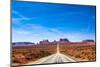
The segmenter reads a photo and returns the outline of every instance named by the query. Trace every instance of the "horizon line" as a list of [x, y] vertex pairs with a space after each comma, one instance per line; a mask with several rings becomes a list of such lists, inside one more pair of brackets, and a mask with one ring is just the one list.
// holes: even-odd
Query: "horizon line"
[[[40, 43], [38, 42], [42, 41], [48, 40], [48, 42], [55, 42], [53, 41], [59, 42], [60, 40], [61, 39], [57, 40], [53, 40], [51, 41], [48, 39], [42, 39], [44, 40], [40, 40], [37, 42], [31, 41], [12, 41], [12, 43], [17, 42], [27, 42], [36, 43]], [[85, 40], [93, 40], [95, 42], [97, 40], [93, 39], [85, 39], [77, 41], [72, 41], [68, 39], [68, 41], [71, 42], [83, 42]], [[62, 39], [66, 39], [68, 38], [60, 38]]]

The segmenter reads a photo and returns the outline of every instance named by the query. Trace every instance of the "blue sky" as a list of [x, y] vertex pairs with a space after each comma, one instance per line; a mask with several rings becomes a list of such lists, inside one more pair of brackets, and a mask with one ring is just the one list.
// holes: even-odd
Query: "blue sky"
[[45, 3], [23, 2], [17, 2], [13, 1], [12, 6], [12, 41], [15, 42], [35, 42], [35, 43], [41, 40], [47, 39], [51, 41], [55, 40], [59, 40], [59, 38], [67, 38], [71, 41], [75, 42], [76, 41], [81, 41], [85, 39], [91, 39], [95, 40], [95, 17], [96, 7], [94, 6], [84, 6], [80, 5], [60, 4], [51, 4]]

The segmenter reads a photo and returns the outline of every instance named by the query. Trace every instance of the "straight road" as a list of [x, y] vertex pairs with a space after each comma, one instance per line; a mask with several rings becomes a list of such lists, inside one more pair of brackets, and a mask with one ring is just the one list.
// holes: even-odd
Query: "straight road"
[[33, 64], [41, 64], [52, 63], [56, 63], [69, 62], [76, 62], [76, 61], [65, 55], [61, 53], [60, 54], [59, 47], [59, 42], [57, 45], [57, 52], [56, 53], [46, 57], [40, 59], [34, 62], [31, 62], [26, 65]]

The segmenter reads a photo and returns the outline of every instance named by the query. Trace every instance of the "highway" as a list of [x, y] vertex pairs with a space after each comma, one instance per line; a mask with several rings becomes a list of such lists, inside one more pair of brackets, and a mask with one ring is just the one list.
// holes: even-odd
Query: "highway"
[[41, 64], [52, 63], [56, 63], [69, 62], [76, 62], [76, 61], [65, 55], [61, 53], [60, 54], [59, 48], [59, 44], [57, 44], [57, 52], [56, 53], [46, 57], [40, 59], [34, 62], [31, 62], [25, 65], [36, 64]]

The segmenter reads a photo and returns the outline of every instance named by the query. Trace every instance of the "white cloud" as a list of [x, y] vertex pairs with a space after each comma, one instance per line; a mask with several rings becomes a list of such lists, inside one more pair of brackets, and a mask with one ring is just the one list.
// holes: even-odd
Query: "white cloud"
[[85, 34], [79, 33], [75, 32], [77, 33], [73, 32], [75, 33], [68, 32], [64, 32], [60, 30], [57, 28], [51, 28], [45, 27], [41, 25], [33, 24], [29, 24], [31, 23], [21, 25], [21, 22], [25, 20], [30, 20], [33, 18], [28, 18], [24, 16], [18, 12], [13, 10], [12, 13], [13, 13], [17, 16], [20, 16], [18, 17], [12, 18], [12, 23], [16, 25], [20, 25], [19, 26], [17, 29], [13, 28], [12, 31], [12, 38], [13, 42], [24, 41], [39, 42], [41, 40], [47, 39], [51, 41], [55, 40], [59, 40], [61, 38], [67, 38], [71, 41], [80, 41], [86, 39], [95, 39], [95, 35], [93, 34]]
[[12, 10], [12, 23], [18, 24], [19, 23], [24, 20], [28, 20], [30, 19], [26, 17], [20, 13], [14, 10]]
[[12, 14], [13, 14], [19, 17], [20, 18], [25, 19], [29, 19], [20, 13], [14, 10], [12, 10]]
[[18, 30], [13, 29], [13, 41], [30, 41], [39, 42], [41, 40], [47, 39], [51, 41], [55, 40], [59, 40], [61, 38], [67, 38], [71, 41], [80, 41], [86, 39], [91, 39], [95, 38], [95, 35], [93, 34], [83, 34], [77, 33], [63, 32], [62, 31], [58, 29], [49, 28], [39, 25], [33, 24], [31, 25], [24, 25], [28, 28], [30, 28], [30, 30], [20, 29], [16, 29]]

